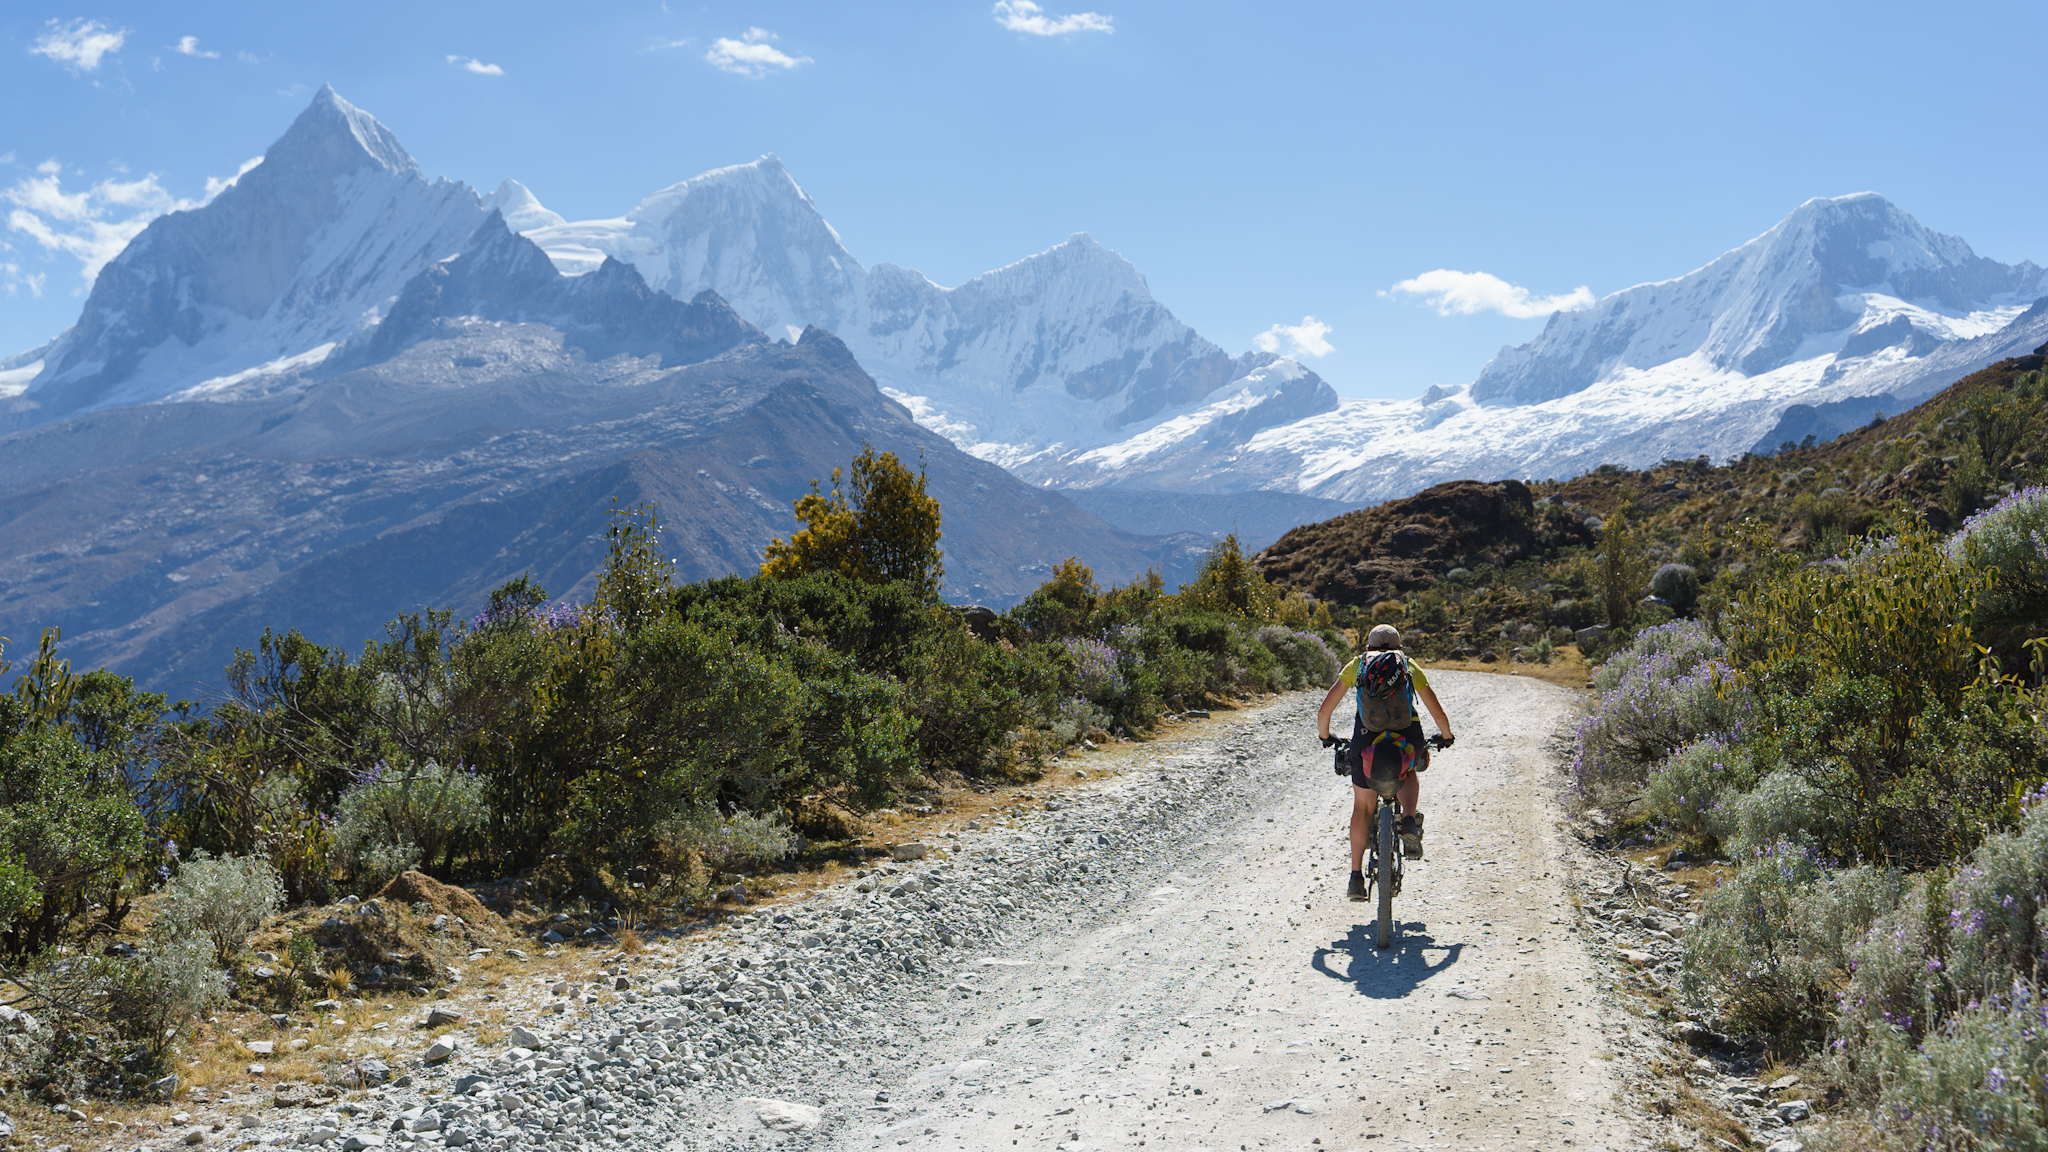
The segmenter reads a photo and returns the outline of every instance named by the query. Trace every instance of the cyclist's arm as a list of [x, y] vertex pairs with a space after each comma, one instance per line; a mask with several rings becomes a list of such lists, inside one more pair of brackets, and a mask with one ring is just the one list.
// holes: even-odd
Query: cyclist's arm
[[1441, 736], [1447, 739], [1454, 738], [1447, 716], [1432, 688], [1423, 684], [1416, 685], [1417, 694], [1431, 715]]
[[1340, 678], [1330, 689], [1320, 707], [1317, 718], [1318, 739], [1328, 739], [1330, 735], [1330, 723], [1337, 704], [1347, 693], [1349, 686]]

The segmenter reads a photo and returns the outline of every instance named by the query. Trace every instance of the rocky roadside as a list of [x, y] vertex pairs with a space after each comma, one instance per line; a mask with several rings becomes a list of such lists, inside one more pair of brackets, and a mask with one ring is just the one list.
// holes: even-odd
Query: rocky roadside
[[[893, 859], [783, 907], [740, 913], [715, 932], [607, 957], [600, 977], [571, 982], [549, 973], [508, 981], [496, 1004], [513, 1010], [501, 1041], [478, 1043], [458, 1008], [428, 1002], [415, 1020], [390, 1022], [388, 1055], [356, 1056], [317, 1085], [268, 1086], [259, 1080], [184, 1103], [170, 1125], [144, 1139], [93, 1143], [115, 1148], [310, 1146], [341, 1149], [441, 1147], [497, 1152], [520, 1148], [702, 1147], [816, 1128], [843, 1093], [824, 1095], [815, 1086], [828, 1071], [849, 1079], [893, 1060], [904, 1004], [944, 991], [971, 998], [981, 962], [1037, 923], [1103, 914], [1128, 898], [1154, 853], [1246, 804], [1256, 786], [1246, 765], [1277, 738], [1299, 740], [1305, 693], [1209, 723], [1175, 741], [1125, 747], [1118, 768], [1060, 766], [1055, 772], [1094, 778], [1008, 816], [988, 817], [926, 843], [899, 846]], [[255, 1061], [292, 1042], [248, 1041]], [[326, 1000], [315, 1011], [339, 1014], [348, 1005]], [[406, 1024], [441, 1033], [409, 1039]]]

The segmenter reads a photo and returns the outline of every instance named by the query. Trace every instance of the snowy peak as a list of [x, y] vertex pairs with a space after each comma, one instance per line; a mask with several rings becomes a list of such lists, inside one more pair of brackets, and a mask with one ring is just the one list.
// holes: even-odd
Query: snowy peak
[[562, 216], [544, 207], [526, 186], [507, 177], [492, 194], [483, 198], [483, 207], [487, 210], [495, 210], [501, 214], [507, 227], [512, 231], [522, 233], [537, 229], [560, 226], [567, 223]]
[[630, 229], [610, 253], [633, 262], [653, 285], [684, 299], [702, 290], [715, 291], [766, 332], [795, 339], [808, 324], [842, 332], [852, 327], [866, 274], [778, 158], [770, 153], [751, 163], [718, 169], [664, 189], [646, 198], [624, 217]]
[[1878, 194], [1808, 200], [1766, 233], [1685, 276], [1619, 291], [1586, 311], [1555, 314], [1536, 341], [1500, 352], [1475, 381], [1471, 396], [1481, 403], [1535, 404], [1584, 390], [1603, 381], [1697, 355], [1705, 366], [1754, 377], [1815, 356], [1841, 353], [1856, 335], [1903, 315], [1930, 339], [1947, 340], [1971, 338], [2001, 324], [2048, 288], [2048, 274], [2030, 262], [2010, 266], [1979, 256], [1962, 239], [1932, 231]]
[[[608, 256], [630, 261], [656, 286], [680, 298], [711, 290], [771, 336], [794, 339], [812, 325], [838, 333], [870, 373], [931, 427], [989, 460], [1011, 460], [1048, 450], [1078, 450], [1120, 438], [1135, 426], [1233, 394], [1232, 383], [1275, 358], [1261, 353], [1234, 358], [1189, 329], [1154, 299], [1134, 264], [1084, 233], [949, 290], [914, 270], [887, 263], [864, 269], [778, 158], [771, 154], [753, 162], [715, 170], [655, 193], [622, 217], [524, 229], [565, 272], [587, 272]], [[1336, 407], [1335, 393], [1306, 369], [1298, 413]], [[1276, 418], [1284, 405], [1267, 404], [1258, 418]]]
[[427, 180], [394, 136], [372, 117], [324, 87], [252, 171], [203, 207], [159, 216], [99, 274], [77, 324], [51, 349], [42, 371], [14, 403], [13, 423], [35, 423], [97, 408], [207, 392], [213, 381], [239, 379], [266, 364], [304, 365], [373, 323], [411, 276], [459, 248], [485, 215], [474, 192], [463, 184]]
[[325, 85], [280, 139], [266, 153], [266, 162], [338, 175], [371, 163], [391, 173], [421, 175], [418, 165], [389, 130], [369, 114], [342, 99], [330, 86]]

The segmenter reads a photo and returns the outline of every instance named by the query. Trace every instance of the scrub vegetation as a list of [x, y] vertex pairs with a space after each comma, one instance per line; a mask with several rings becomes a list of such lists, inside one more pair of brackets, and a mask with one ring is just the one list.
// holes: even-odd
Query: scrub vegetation
[[[229, 697], [204, 710], [167, 702], [104, 670], [74, 677], [49, 632], [0, 705], [0, 963], [45, 1040], [17, 1078], [24, 1088], [136, 1094], [164, 1074], [180, 1031], [222, 998], [290, 1005], [375, 979], [411, 986], [424, 959], [385, 963], [384, 951], [328, 927], [290, 936], [291, 959], [254, 960], [249, 939], [275, 910], [381, 893], [398, 921], [420, 876], [469, 882], [521, 875], [543, 890], [601, 893], [616, 917], [700, 903], [748, 872], [845, 835], [863, 815], [946, 785], [1030, 778], [1071, 743], [1145, 737], [1165, 716], [1241, 696], [1328, 684], [1349, 644], [1322, 606], [1274, 590], [1230, 537], [1215, 545], [1196, 580], [1170, 595], [1157, 575], [1109, 588], [1072, 558], [1011, 612], [965, 611], [939, 601], [941, 508], [894, 455], [869, 451], [796, 507], [802, 529], [772, 546], [762, 573], [694, 584], [673, 580], [654, 508], [615, 509], [593, 600], [564, 603], [522, 577], [502, 585], [470, 620], [440, 610], [403, 614], [356, 654], [287, 630], [263, 632], [228, 668]], [[144, 903], [156, 913], [139, 937], [129, 918]]]

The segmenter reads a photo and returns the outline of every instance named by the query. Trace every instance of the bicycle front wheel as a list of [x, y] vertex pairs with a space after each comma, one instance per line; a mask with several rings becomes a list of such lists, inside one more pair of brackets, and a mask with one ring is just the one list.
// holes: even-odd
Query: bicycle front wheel
[[1379, 807], [1376, 841], [1376, 881], [1378, 896], [1377, 946], [1382, 950], [1391, 946], [1396, 925], [1393, 914], [1393, 900], [1396, 877], [1396, 855], [1400, 849], [1396, 839], [1393, 806], [1383, 800]]

